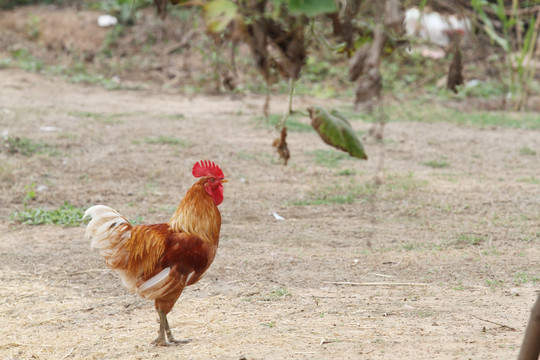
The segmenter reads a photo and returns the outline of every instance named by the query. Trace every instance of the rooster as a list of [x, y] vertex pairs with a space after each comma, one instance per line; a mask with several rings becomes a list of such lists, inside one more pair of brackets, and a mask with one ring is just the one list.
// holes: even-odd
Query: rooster
[[176, 340], [171, 333], [167, 317], [185, 287], [197, 283], [213, 261], [218, 247], [221, 223], [221, 216], [217, 207], [223, 200], [223, 183], [227, 182], [221, 169], [211, 161], [199, 161], [193, 166], [192, 173], [194, 177], [201, 178], [188, 191], [168, 223], [134, 226], [114, 209], [103, 205], [96, 205], [85, 211], [84, 218], [91, 216], [84, 235], [91, 241], [91, 248], [99, 250], [101, 256], [105, 259], [106, 265], [117, 273], [129, 291], [136, 292], [143, 298], [154, 301], [160, 322], [159, 334], [152, 344], [166, 346], [188, 342], [192, 339]]

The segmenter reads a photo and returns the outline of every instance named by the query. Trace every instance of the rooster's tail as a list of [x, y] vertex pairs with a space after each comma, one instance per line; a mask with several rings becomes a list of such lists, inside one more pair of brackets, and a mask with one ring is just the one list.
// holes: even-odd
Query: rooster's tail
[[121, 215], [115, 210], [107, 206], [101, 205], [96, 205], [86, 210], [83, 218], [92, 217], [86, 228], [85, 237], [91, 240], [91, 248], [99, 250], [101, 256], [105, 259], [108, 266], [118, 271], [119, 273], [127, 267], [129, 259], [129, 251], [125, 244], [130, 240], [132, 226], [130, 222]]

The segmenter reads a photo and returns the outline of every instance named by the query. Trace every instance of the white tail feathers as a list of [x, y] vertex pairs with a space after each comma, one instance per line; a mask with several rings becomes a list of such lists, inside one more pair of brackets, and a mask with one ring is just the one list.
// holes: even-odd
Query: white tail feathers
[[196, 272], [192, 272], [188, 275], [175, 273], [176, 275], [172, 273], [171, 267], [167, 267], [160, 272], [137, 287], [137, 291], [140, 296], [149, 300], [154, 300], [161, 297], [167, 296], [174, 293], [180, 294], [183, 288], [187, 285], [189, 281]]
[[96, 205], [86, 210], [83, 219], [89, 216], [92, 218], [86, 228], [85, 237], [91, 240], [91, 248], [99, 250], [101, 255], [106, 261], [108, 266], [114, 269], [126, 269], [129, 254], [124, 244], [130, 239], [132, 226], [127, 219], [126, 219], [115, 210], [107, 206], [101, 205]]
[[161, 293], [164, 287], [170, 283], [171, 279], [169, 275], [171, 268], [167, 267], [159, 273], [143, 283], [137, 287], [137, 292], [143, 297], [152, 300], [158, 297]]

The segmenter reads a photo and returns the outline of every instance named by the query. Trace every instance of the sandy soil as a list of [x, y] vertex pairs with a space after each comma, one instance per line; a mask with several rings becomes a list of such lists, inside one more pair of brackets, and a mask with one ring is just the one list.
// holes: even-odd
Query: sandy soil
[[[370, 359], [396, 358], [419, 359], [515, 359], [530, 310], [536, 296], [540, 274], [539, 184], [538, 179], [540, 137], [537, 131], [495, 128], [483, 129], [446, 124], [389, 123], [384, 151], [384, 183], [376, 193], [369, 189], [382, 151], [371, 138], [366, 140], [369, 162], [345, 158], [331, 166], [317, 163], [313, 151], [333, 152], [312, 132], [290, 132], [292, 158], [288, 167], [281, 166], [270, 145], [275, 134], [257, 119], [263, 100], [253, 96], [234, 101], [224, 97], [185, 97], [139, 91], [107, 91], [99, 88], [69, 84], [60, 80], [10, 69], [0, 71], [0, 130], [10, 136], [22, 136], [54, 145], [57, 151], [28, 157], [1, 151], [0, 266], [0, 357], [7, 359], [185, 358], [190, 359]], [[205, 158], [218, 162], [229, 179], [221, 209], [224, 220], [219, 254], [203, 280], [186, 290], [169, 317], [174, 334], [195, 339], [190, 344], [172, 348], [151, 347], [158, 328], [157, 316], [151, 303], [127, 292], [83, 237], [84, 227], [22, 226], [8, 219], [13, 211], [23, 209], [22, 200], [30, 183], [46, 186], [30, 206], [56, 208], [65, 201], [83, 207], [104, 202], [131, 218], [142, 217], [145, 223], [165, 221], [193, 181], [189, 169], [195, 161]], [[336, 204], [329, 200], [318, 205], [301, 205], [301, 201], [354, 191], [357, 195], [353, 204]], [[171, 135], [183, 141], [179, 144], [150, 144], [145, 138]], [[436, 170], [421, 163], [443, 157], [450, 167]], [[285, 99], [275, 99], [275, 112], [285, 108]], [[299, 99], [298, 107], [318, 103], [313, 99]], [[371, 125], [357, 120], [354, 127], [366, 131]], [[536, 150], [536, 155], [520, 153], [523, 147]], [[39, 131], [42, 126], [55, 126], [58, 131]], [[286, 220], [276, 221], [271, 213], [277, 212]]]

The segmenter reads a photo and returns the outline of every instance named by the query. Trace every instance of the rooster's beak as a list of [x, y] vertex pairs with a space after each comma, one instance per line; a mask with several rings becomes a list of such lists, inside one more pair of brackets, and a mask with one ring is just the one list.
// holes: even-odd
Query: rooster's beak
[[223, 179], [222, 181], [221, 179], [221, 183], [226, 183], [229, 181], [227, 179]]

